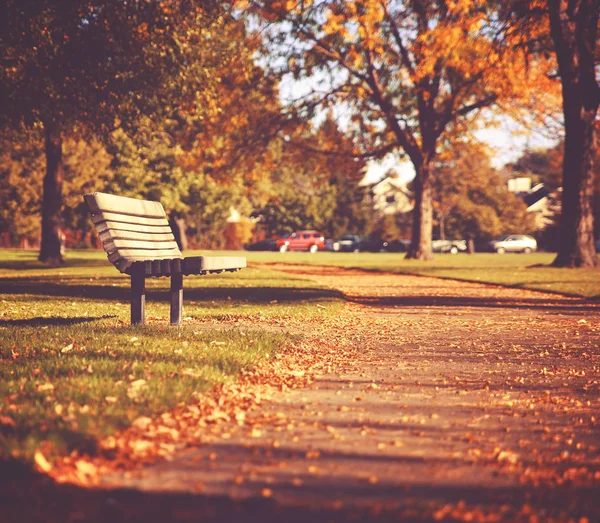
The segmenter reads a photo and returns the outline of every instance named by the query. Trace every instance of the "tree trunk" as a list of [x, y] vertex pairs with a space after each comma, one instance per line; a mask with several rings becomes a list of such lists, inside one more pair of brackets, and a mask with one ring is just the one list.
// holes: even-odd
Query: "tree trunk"
[[63, 235], [61, 214], [63, 201], [62, 196], [63, 179], [62, 138], [60, 131], [54, 124], [44, 124], [45, 140], [46, 170], [43, 182], [42, 213], [42, 224], [41, 245], [39, 257], [40, 261], [56, 265], [64, 262], [61, 250], [61, 240]]
[[439, 238], [440, 240], [444, 240], [446, 239], [445, 230], [445, 213], [440, 211], [439, 213], [438, 211], [439, 229]]
[[178, 214], [174, 213], [170, 215], [169, 222], [173, 235], [178, 246], [180, 251], [184, 251], [188, 249], [188, 240], [186, 232], [186, 223], [185, 218], [180, 217]]
[[413, 213], [413, 223], [411, 243], [406, 256], [407, 259], [416, 259], [424, 261], [429, 261], [433, 260], [432, 247], [433, 208], [431, 176], [429, 163], [423, 163], [416, 171], [416, 175], [414, 184], [415, 192], [415, 207]]
[[552, 265], [562, 267], [595, 267], [600, 265], [594, 246], [594, 219], [592, 206], [593, 192], [593, 164], [596, 141], [594, 125], [600, 99], [600, 90], [595, 78], [594, 61], [594, 50], [596, 46], [599, 0], [550, 0], [548, 4], [551, 24], [551, 33], [557, 56], [563, 92], [563, 109], [565, 121], [565, 147], [564, 151], [562, 211], [560, 223], [560, 241], [558, 254]]
[[475, 246], [475, 242], [473, 238], [468, 238], [467, 243], [467, 253], [470, 254], [474, 254], [476, 251]]

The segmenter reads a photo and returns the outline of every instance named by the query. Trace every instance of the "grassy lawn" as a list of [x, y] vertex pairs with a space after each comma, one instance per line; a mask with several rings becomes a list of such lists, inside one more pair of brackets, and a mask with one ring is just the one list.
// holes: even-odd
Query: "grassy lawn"
[[[153, 416], [202, 394], [218, 384], [233, 379], [242, 369], [250, 367], [299, 337], [280, 328], [295, 322], [318, 321], [324, 317], [338, 314], [344, 297], [305, 279], [253, 266], [238, 273], [185, 278], [184, 325], [178, 328], [168, 327], [168, 279], [148, 279], [147, 326], [129, 326], [129, 277], [119, 274], [100, 251], [69, 252], [66, 265], [49, 269], [36, 261], [36, 252], [0, 251], [0, 455], [29, 459], [39, 447], [50, 457], [77, 449], [94, 450], [98, 440], [131, 423], [137, 416]], [[600, 294], [600, 270], [547, 268], [554, 255], [543, 253], [528, 255], [508, 254], [438, 255], [431, 264], [405, 260], [403, 254], [246, 252], [249, 263], [295, 263], [337, 266], [469, 280], [597, 298]]]
[[[37, 262], [35, 252], [0, 251], [0, 457], [12, 456], [28, 461], [40, 447], [47, 457], [62, 455], [75, 449], [93, 451], [100, 439], [129, 424], [140, 415], [152, 416], [165, 411], [235, 377], [242, 369], [250, 367], [295, 340], [300, 335], [262, 326], [285, 326], [293, 320], [317, 321], [324, 316], [338, 314], [343, 299], [336, 293], [301, 279], [272, 271], [249, 268], [238, 273], [186, 278], [184, 286], [184, 324], [180, 327], [168, 327], [168, 278], [149, 280], [146, 310], [147, 326], [129, 326], [129, 278], [119, 274], [101, 252], [70, 252], [66, 266], [48, 269]], [[240, 329], [237, 324], [256, 327]]]
[[338, 253], [326, 252], [310, 253], [246, 252], [249, 263], [294, 263], [337, 266], [409, 274], [414, 274], [496, 284], [592, 298], [600, 299], [600, 269], [564, 269], [548, 267], [556, 255], [551, 253], [517, 254], [498, 255], [493, 253], [461, 254], [454, 255], [444, 254], [435, 255], [434, 261], [426, 263], [405, 259], [405, 253]]

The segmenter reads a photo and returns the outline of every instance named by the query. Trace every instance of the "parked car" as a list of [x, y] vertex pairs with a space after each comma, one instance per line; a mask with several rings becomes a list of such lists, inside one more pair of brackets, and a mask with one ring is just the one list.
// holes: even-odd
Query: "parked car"
[[337, 252], [358, 252], [360, 249], [360, 244], [361, 240], [359, 236], [350, 234], [346, 234], [341, 236], [337, 241], [333, 243], [333, 250]]
[[247, 245], [243, 248], [246, 250], [251, 251], [273, 251], [277, 250], [276, 239], [265, 239]]
[[277, 238], [265, 239], [246, 245], [243, 249], [250, 251], [277, 251], [278, 249], [277, 243], [278, 239], [287, 238], [292, 234], [290, 233], [285, 233]]
[[293, 233], [287, 238], [282, 238], [276, 241], [276, 245], [280, 252], [293, 251], [308, 251], [312, 253], [325, 249], [325, 238], [323, 234], [317, 231], [309, 230], [305, 231], [298, 231]]
[[467, 245], [465, 240], [444, 240], [441, 239], [437, 240], [432, 240], [432, 251], [439, 253], [445, 253], [456, 254], [459, 252], [465, 252], [467, 249]]
[[388, 252], [407, 252], [411, 244], [411, 240], [398, 239], [400, 240], [393, 240], [389, 241], [386, 250]]
[[515, 252], [530, 253], [537, 250], [537, 241], [532, 237], [527, 235], [511, 234], [502, 237], [489, 243], [489, 246], [492, 251], [501, 254], [508, 252]]
[[365, 252], [387, 252], [389, 246], [389, 242], [379, 237], [375, 236], [368, 236], [360, 241], [359, 250]]

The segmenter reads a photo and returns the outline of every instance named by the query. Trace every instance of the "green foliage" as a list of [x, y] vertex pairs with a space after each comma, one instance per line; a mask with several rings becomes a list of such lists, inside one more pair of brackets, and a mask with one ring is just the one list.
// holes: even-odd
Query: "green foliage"
[[525, 204], [508, 191], [505, 182], [496, 170], [492, 168], [487, 150], [481, 145], [470, 143], [464, 143], [441, 156], [435, 171], [434, 198], [434, 206], [439, 225], [445, 229], [445, 235], [449, 238], [468, 238], [478, 240], [486, 240], [509, 232], [529, 233], [535, 230], [534, 217], [527, 213]]
[[265, 164], [266, 178], [255, 188], [251, 198], [255, 205], [255, 214], [259, 216], [262, 227], [267, 236], [275, 236], [296, 230], [313, 229], [321, 231], [328, 237], [337, 237], [346, 232], [364, 233], [372, 227], [372, 211], [365, 198], [364, 190], [359, 184], [363, 176], [363, 163], [354, 160], [351, 155], [353, 144], [338, 128], [336, 124], [329, 116], [318, 129], [314, 130], [305, 124], [298, 123], [293, 135], [286, 140], [272, 142], [269, 147], [270, 161]]
[[40, 135], [14, 132], [4, 132], [0, 138], [0, 233], [7, 233], [11, 242], [17, 243], [21, 238], [34, 236], [39, 234], [40, 221], [39, 216], [41, 186], [45, 164], [41, 149]]
[[[18, 131], [7, 131], [0, 139], [0, 231], [9, 233], [10, 239], [15, 244], [23, 237], [36, 238], [39, 234], [42, 182], [45, 170], [45, 161], [42, 136], [39, 128], [32, 132], [24, 130]], [[111, 157], [102, 144], [95, 140], [67, 139], [64, 144], [64, 196], [66, 204], [62, 214], [62, 220], [68, 228], [81, 230], [84, 235], [88, 230], [88, 212], [81, 195], [103, 189], [112, 176], [110, 168]]]
[[[0, 119], [16, 125], [23, 123], [29, 126], [38, 122], [51, 123], [64, 131], [71, 131], [76, 128], [106, 135], [114, 126], [116, 116], [122, 124], [133, 122], [139, 113], [148, 113], [167, 92], [177, 88], [178, 74], [198, 50], [190, 48], [192, 43], [198, 44], [203, 40], [202, 33], [210, 21], [207, 12], [211, 3], [187, 2], [126, 2], [119, 0], [88, 0], [76, 2], [58, 2], [51, 0], [8, 0], [2, 3], [0, 17], [4, 22], [0, 27], [0, 37], [3, 66], [0, 70]], [[212, 83], [210, 75], [205, 73], [202, 77], [208, 85]]]
[[524, 153], [516, 162], [508, 167], [520, 176], [526, 176], [531, 177], [533, 183], [544, 183], [551, 192], [562, 185], [562, 175], [563, 145], [560, 144], [550, 149], [540, 149], [526, 150]]

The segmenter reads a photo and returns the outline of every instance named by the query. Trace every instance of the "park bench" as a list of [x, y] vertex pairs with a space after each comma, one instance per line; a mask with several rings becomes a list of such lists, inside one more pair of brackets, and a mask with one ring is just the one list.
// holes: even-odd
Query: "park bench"
[[84, 199], [91, 213], [91, 217], [109, 260], [122, 273], [131, 275], [131, 324], [144, 324], [145, 288], [145, 280], [149, 277], [170, 277], [170, 325], [180, 325], [182, 317], [183, 275], [205, 275], [211, 273], [233, 272], [246, 267], [246, 257], [183, 257], [168, 222], [164, 208], [159, 202], [137, 199], [96, 192], [84, 195]]

